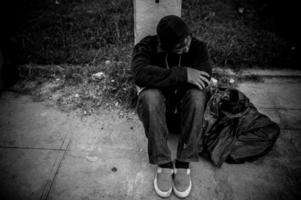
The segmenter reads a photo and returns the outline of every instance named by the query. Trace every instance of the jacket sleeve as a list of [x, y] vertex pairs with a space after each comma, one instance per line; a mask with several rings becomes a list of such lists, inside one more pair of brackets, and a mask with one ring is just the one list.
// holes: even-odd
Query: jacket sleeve
[[169, 69], [160, 67], [152, 64], [151, 61], [151, 57], [152, 53], [150, 44], [146, 41], [142, 41], [134, 47], [131, 65], [134, 78], [135, 84], [140, 87], [152, 87], [161, 88], [180, 85], [187, 82], [187, 70], [185, 67], [177, 68], [171, 68]]
[[212, 69], [210, 64], [208, 51], [207, 46], [205, 43], [199, 41], [197, 44], [198, 45], [195, 45], [192, 57], [192, 66], [188, 66], [197, 69], [201, 71], [203, 71], [207, 72], [211, 77], [212, 73]]

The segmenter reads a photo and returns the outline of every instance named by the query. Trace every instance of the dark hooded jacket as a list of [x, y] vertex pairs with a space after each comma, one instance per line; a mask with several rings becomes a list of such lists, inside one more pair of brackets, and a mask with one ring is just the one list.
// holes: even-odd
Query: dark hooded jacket
[[[131, 65], [136, 85], [140, 87], [148, 87], [163, 88], [196, 87], [187, 83], [187, 67], [194, 68], [209, 73], [211, 76], [211, 68], [206, 44], [198, 39], [194, 38], [193, 37], [190, 45], [189, 52], [181, 55], [169, 53], [161, 48], [162, 45], [171, 47], [189, 33], [189, 31], [186, 25], [179, 17], [173, 16], [168, 16], [162, 19], [161, 19], [158, 25], [157, 30], [158, 35], [144, 37], [134, 48]], [[159, 37], [161, 40], [161, 45], [159, 45]], [[170, 38], [167, 36], [170, 35]]]
[[188, 53], [180, 55], [174, 54], [170, 54], [162, 50], [158, 46], [158, 41], [157, 36], [147, 36], [138, 43], [134, 48], [132, 60], [132, 69], [136, 85], [143, 87], [152, 87], [161, 88], [182, 86], [188, 86], [187, 79], [187, 67], [189, 67], [204, 71], [211, 75], [211, 67], [209, 61], [207, 48], [205, 44], [195, 38], [192, 38], [191, 45]]

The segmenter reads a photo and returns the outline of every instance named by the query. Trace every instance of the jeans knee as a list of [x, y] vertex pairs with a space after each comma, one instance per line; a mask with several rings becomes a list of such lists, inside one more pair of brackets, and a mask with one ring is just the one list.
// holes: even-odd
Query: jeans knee
[[199, 109], [203, 110], [206, 103], [206, 93], [204, 91], [197, 89], [191, 89], [187, 91], [185, 95], [186, 99], [186, 102], [188, 102], [189, 106], [193, 108], [194, 109]]
[[138, 104], [139, 104], [144, 107], [142, 108], [147, 108], [148, 110], [152, 110], [157, 108], [161, 108], [164, 104], [164, 97], [160, 90], [158, 89], [144, 89], [139, 95], [138, 100]]

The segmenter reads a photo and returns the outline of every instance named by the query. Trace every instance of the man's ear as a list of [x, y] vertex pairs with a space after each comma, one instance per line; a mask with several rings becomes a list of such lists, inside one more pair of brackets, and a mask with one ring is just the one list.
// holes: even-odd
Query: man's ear
[[162, 46], [161, 45], [162, 43], [159, 37], [157, 36], [158, 45]]
[[163, 49], [162, 44], [162, 43], [159, 37], [157, 35], [158, 46], [162, 49]]
[[161, 41], [159, 37], [157, 37], [158, 44], [160, 48], [164, 51], [170, 51], [166, 48], [163, 47], [165, 46], [163, 46]]

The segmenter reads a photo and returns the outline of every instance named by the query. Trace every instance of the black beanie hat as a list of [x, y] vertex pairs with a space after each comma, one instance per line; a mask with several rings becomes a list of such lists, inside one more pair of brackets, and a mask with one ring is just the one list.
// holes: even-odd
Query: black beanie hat
[[165, 50], [170, 50], [183, 39], [188, 35], [190, 34], [190, 32], [189, 28], [186, 24], [180, 17], [173, 15], [169, 15], [164, 17], [163, 17], [159, 22], [157, 26], [157, 34], [161, 42], [162, 48]]

